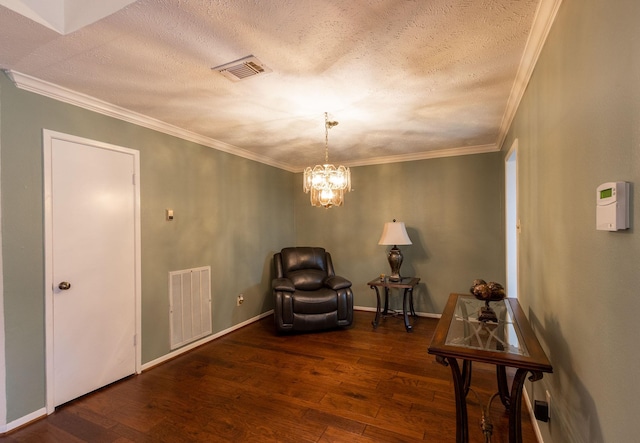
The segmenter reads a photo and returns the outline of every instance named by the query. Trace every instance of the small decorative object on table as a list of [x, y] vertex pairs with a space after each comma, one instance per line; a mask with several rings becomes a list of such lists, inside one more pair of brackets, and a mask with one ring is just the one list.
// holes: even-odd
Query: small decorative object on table
[[497, 322], [497, 316], [489, 304], [490, 301], [498, 301], [504, 299], [506, 295], [504, 287], [500, 284], [495, 282], [491, 282], [487, 283], [485, 280], [479, 279], [475, 279], [470, 291], [477, 299], [485, 301], [485, 306], [480, 309], [480, 313], [477, 319], [482, 322]]

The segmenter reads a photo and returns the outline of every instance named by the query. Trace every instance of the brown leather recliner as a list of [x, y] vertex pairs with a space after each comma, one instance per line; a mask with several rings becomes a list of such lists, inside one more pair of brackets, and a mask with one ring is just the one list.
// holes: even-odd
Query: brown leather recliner
[[274, 259], [276, 278], [271, 282], [275, 300], [275, 324], [278, 332], [299, 331], [309, 331], [348, 326], [353, 323], [353, 294], [350, 281], [335, 274], [330, 254], [321, 247], [289, 247], [274, 255]]

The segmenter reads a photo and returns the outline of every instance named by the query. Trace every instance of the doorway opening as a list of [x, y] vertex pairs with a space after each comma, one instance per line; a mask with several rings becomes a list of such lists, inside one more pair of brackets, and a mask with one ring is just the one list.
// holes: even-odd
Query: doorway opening
[[517, 189], [517, 162], [518, 138], [513, 143], [505, 158], [505, 214], [506, 252], [506, 268], [507, 284], [506, 291], [508, 296], [514, 298], [518, 298], [518, 235], [520, 227], [520, 222], [518, 218]]

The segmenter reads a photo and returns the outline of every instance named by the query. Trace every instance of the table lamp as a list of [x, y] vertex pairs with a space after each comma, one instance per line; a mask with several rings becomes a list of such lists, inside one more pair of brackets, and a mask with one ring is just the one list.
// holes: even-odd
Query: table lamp
[[385, 223], [382, 234], [378, 243], [380, 245], [393, 245], [387, 257], [391, 268], [391, 274], [388, 279], [391, 281], [400, 281], [401, 277], [399, 272], [403, 259], [403, 255], [397, 245], [410, 245], [412, 243], [407, 233], [404, 222], [397, 222], [394, 218], [393, 222], [389, 222]]

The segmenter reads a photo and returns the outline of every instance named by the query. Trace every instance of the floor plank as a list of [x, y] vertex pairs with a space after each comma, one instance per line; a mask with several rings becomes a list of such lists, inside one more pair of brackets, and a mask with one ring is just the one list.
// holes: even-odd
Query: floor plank
[[[358, 311], [352, 328], [310, 334], [280, 335], [275, 333], [272, 316], [265, 318], [141, 374], [118, 382], [60, 407], [52, 415], [4, 436], [5, 442], [241, 442], [409, 442], [426, 441], [447, 443], [455, 441], [455, 406], [450, 370], [437, 363], [426, 351], [438, 320], [426, 318], [412, 319], [414, 333], [406, 332], [401, 318], [385, 318], [376, 330], [371, 328], [372, 313]], [[496, 390], [494, 369], [488, 365], [475, 364], [472, 386], [480, 401], [470, 392], [468, 399], [470, 442], [485, 442], [480, 427], [481, 409]], [[490, 416], [494, 426], [493, 443], [507, 442], [508, 416], [497, 399], [492, 405]], [[537, 442], [525, 407], [523, 419], [523, 442]]]

